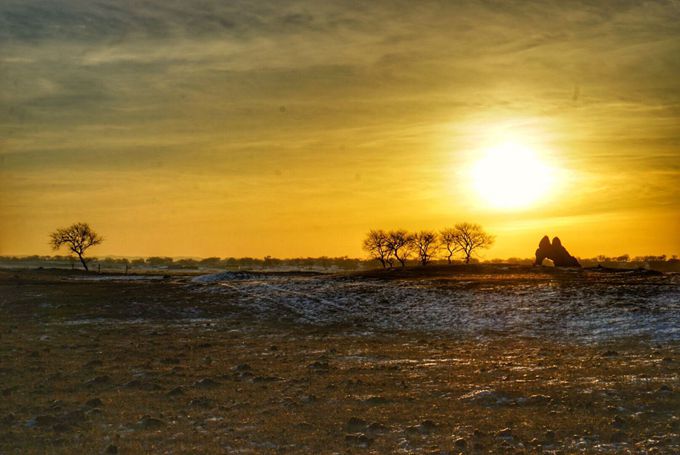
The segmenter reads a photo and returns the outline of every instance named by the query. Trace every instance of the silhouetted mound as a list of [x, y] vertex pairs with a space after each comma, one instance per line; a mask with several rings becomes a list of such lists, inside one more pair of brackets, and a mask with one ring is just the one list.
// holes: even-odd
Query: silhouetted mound
[[541, 265], [544, 259], [551, 259], [556, 267], [580, 267], [578, 260], [574, 257], [570, 255], [564, 246], [562, 246], [560, 239], [556, 236], [551, 243], [547, 235], [540, 240], [539, 247], [536, 251], [536, 258], [535, 265]]

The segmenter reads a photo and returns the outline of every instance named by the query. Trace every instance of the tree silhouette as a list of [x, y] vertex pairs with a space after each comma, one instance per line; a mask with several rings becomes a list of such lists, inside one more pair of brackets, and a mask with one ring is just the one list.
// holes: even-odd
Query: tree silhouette
[[465, 255], [465, 263], [468, 264], [472, 255], [477, 249], [484, 248], [488, 248], [493, 244], [495, 239], [494, 236], [487, 234], [480, 225], [468, 223], [461, 223], [456, 225], [453, 230], [454, 231], [453, 242]]
[[433, 231], [424, 230], [416, 233], [413, 236], [413, 243], [416, 249], [421, 265], [425, 266], [436, 253], [439, 247], [437, 234]]
[[391, 251], [388, 245], [388, 234], [383, 230], [370, 230], [363, 242], [363, 249], [368, 253], [371, 258], [376, 260], [381, 263], [382, 267], [386, 268], [388, 264], [392, 267], [392, 262], [390, 257]]
[[452, 228], [447, 228], [440, 231], [439, 237], [441, 246], [445, 248], [448, 253], [447, 258], [448, 264], [452, 264], [452, 256], [461, 249], [456, 242], [457, 233], [456, 229]]
[[60, 228], [51, 234], [50, 244], [54, 250], [58, 250], [61, 246], [66, 245], [70, 251], [77, 254], [85, 270], [89, 271], [84, 255], [85, 251], [91, 247], [102, 243], [103, 238], [93, 231], [87, 223], [76, 223], [66, 228]]
[[394, 230], [387, 233], [387, 245], [390, 252], [399, 262], [402, 267], [404, 267], [408, 258], [412, 252], [414, 243], [413, 240], [413, 236], [409, 234], [406, 230], [401, 229], [399, 230]]

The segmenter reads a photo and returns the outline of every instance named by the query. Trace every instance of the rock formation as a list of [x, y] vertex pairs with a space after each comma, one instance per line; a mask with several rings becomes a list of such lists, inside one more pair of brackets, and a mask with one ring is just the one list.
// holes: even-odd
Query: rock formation
[[548, 236], [546, 234], [539, 243], [539, 247], [536, 251], [536, 259], [534, 265], [541, 265], [544, 259], [551, 259], [556, 267], [580, 267], [578, 260], [574, 257], [570, 255], [564, 246], [562, 246], [560, 239], [556, 236], [551, 243]]

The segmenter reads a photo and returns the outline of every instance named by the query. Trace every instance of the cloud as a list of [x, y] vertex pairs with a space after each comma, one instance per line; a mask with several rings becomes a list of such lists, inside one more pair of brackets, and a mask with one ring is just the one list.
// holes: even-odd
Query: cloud
[[[65, 172], [145, 176], [162, 181], [181, 174], [195, 179], [224, 177], [224, 191], [237, 191], [243, 175], [255, 182], [255, 192], [277, 187], [283, 199], [299, 195], [297, 187], [332, 206], [338, 198], [335, 188], [354, 174], [364, 176], [347, 187], [372, 201], [370, 207], [389, 206], [395, 215], [407, 205], [393, 202], [406, 197], [418, 204], [449, 183], [440, 168], [462, 157], [478, 134], [465, 129], [475, 124], [480, 131], [506, 119], [543, 118], [550, 147], [561, 154], [565, 164], [589, 177], [582, 191], [602, 209], [638, 209], [646, 203], [680, 209], [676, 192], [667, 189], [680, 170], [680, 85], [676, 79], [680, 71], [680, 9], [676, 1], [550, 2], [471, 1], [451, 2], [372, 1], [215, 1], [9, 0], [0, 4], [0, 129], [0, 170], [6, 178], [0, 190], [16, 199], [29, 190], [18, 183], [26, 175], [38, 175], [48, 185]], [[618, 196], [609, 200], [593, 191], [607, 174], [622, 177], [604, 187]], [[79, 196], [56, 185], [62, 205]], [[336, 204], [339, 218], [347, 215], [349, 195]], [[16, 217], [43, 206], [28, 204], [14, 208]], [[277, 208], [276, 198], [267, 192], [262, 208]], [[200, 198], [200, 192], [189, 188], [175, 198]], [[585, 209], [572, 203], [567, 210], [577, 212]], [[372, 194], [382, 188], [383, 199]]]

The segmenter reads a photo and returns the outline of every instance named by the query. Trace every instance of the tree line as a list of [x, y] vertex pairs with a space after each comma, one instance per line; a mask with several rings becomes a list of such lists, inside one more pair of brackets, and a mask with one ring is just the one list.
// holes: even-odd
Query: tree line
[[[422, 266], [426, 265], [442, 251], [448, 262], [452, 263], [452, 257], [459, 252], [463, 254], [465, 263], [469, 263], [472, 256], [477, 250], [490, 247], [494, 242], [494, 236], [487, 234], [479, 224], [461, 223], [451, 228], [444, 229], [439, 232], [424, 230], [412, 233], [402, 229], [388, 231], [380, 230], [370, 230], [363, 243], [363, 247], [372, 259], [378, 260], [384, 268], [393, 267], [396, 260], [403, 268], [414, 253]], [[68, 227], [56, 229], [50, 236], [50, 244], [55, 251], [65, 246], [70, 252], [76, 254], [84, 269], [88, 270], [88, 261], [84, 256], [85, 252], [92, 247], [100, 244], [105, 240], [86, 223], [76, 223]], [[150, 258], [146, 260], [148, 265], [168, 265], [174, 263], [173, 258]], [[262, 266], [281, 266], [283, 260], [266, 256], [262, 262]], [[228, 265], [218, 258], [208, 258], [200, 265]], [[344, 258], [340, 261], [323, 258], [326, 266], [335, 261], [347, 266], [350, 259]], [[236, 261], [225, 260], [227, 263]], [[193, 265], [197, 263], [190, 259]]]
[[461, 253], [466, 264], [470, 262], [471, 256], [481, 249], [489, 248], [495, 242], [495, 237], [485, 232], [481, 225], [469, 223], [460, 223], [451, 228], [446, 228], [439, 231], [427, 230], [412, 232], [402, 229], [386, 231], [381, 229], [369, 231], [363, 242], [363, 248], [373, 260], [377, 261], [385, 268], [393, 268], [397, 262], [401, 267], [405, 266], [410, 257], [415, 256], [421, 265], [425, 266], [434, 259], [441, 256], [451, 265], [454, 254]]
[[[282, 268], [286, 267], [295, 268], [334, 268], [344, 270], [353, 270], [361, 268], [365, 265], [365, 261], [345, 256], [341, 257], [294, 258], [282, 259], [267, 256], [261, 259], [248, 257], [240, 258], [225, 258], [213, 257], [201, 259], [184, 258], [180, 259], [175, 259], [171, 257], [154, 257], [129, 259], [125, 258], [105, 258], [97, 260], [97, 265], [110, 267], [123, 266], [127, 272], [129, 267], [180, 268], [186, 269], [207, 268]], [[73, 225], [55, 230], [50, 236], [50, 244], [55, 252], [64, 247], [71, 253], [75, 254], [85, 270], [89, 270], [88, 263], [94, 259], [84, 257], [87, 250], [102, 243], [105, 239], [86, 223], [74, 223]], [[72, 260], [73, 256], [32, 256], [28, 258], [3, 258], [7, 261], [49, 261]]]
[[[384, 267], [404, 266], [414, 255], [423, 266], [435, 259], [445, 260], [450, 264], [454, 256], [460, 252], [466, 264], [470, 262], [471, 258], [478, 250], [490, 247], [494, 242], [494, 236], [488, 234], [477, 224], [462, 223], [439, 231], [426, 230], [411, 232], [402, 229], [394, 230], [370, 230], [363, 242], [363, 247], [372, 261], [376, 260]], [[361, 259], [342, 257], [298, 258], [280, 259], [267, 256], [263, 258], [222, 258], [214, 257], [202, 259], [161, 257], [137, 258], [100, 258], [97, 264], [106, 266], [141, 267], [196, 268], [269, 268], [288, 267], [295, 268], [306, 267], [335, 268], [347, 270], [363, 268], [367, 263]], [[86, 270], [91, 259], [85, 258], [85, 252], [94, 246], [101, 244], [104, 238], [98, 234], [86, 223], [76, 223], [68, 227], [58, 229], [50, 235], [50, 244], [55, 251], [64, 246], [76, 256]], [[653, 267], [659, 269], [677, 270], [680, 262], [676, 254], [669, 258], [665, 255], [655, 256], [651, 255], [631, 257], [626, 254], [609, 258], [603, 255], [592, 258], [579, 258], [584, 267], [602, 265], [618, 268]], [[0, 257], [0, 262], [25, 262], [72, 261], [74, 256], [32, 256], [28, 257]], [[492, 262], [530, 265], [534, 260], [530, 258], [493, 259]]]
[[[360, 258], [352, 258], [347, 256], [337, 257], [330, 257], [324, 256], [316, 257], [278, 258], [268, 256], [263, 258], [247, 257], [238, 257], [177, 258], [161, 256], [142, 257], [121, 257], [89, 256], [84, 258], [90, 269], [99, 267], [109, 270], [140, 269], [184, 269], [188, 270], [205, 269], [232, 269], [237, 270], [248, 269], [332, 269], [352, 271], [367, 268], [372, 261]], [[76, 255], [31, 255], [29, 256], [0, 256], [0, 264], [33, 265], [44, 267], [72, 267], [81, 262]]]

